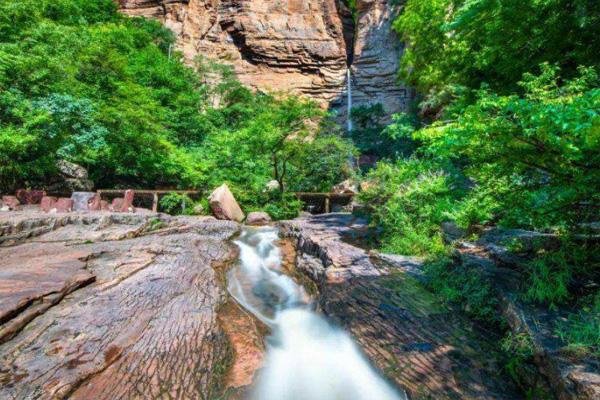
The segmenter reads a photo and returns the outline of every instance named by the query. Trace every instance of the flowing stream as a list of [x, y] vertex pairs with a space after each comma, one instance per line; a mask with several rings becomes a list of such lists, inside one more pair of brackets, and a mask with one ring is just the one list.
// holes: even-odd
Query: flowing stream
[[236, 243], [240, 250], [240, 262], [228, 273], [228, 291], [241, 305], [271, 328], [271, 334], [267, 340], [267, 352], [264, 366], [259, 373], [256, 383], [251, 395], [252, 400], [399, 400], [406, 398], [385, 381], [369, 364], [349, 335], [331, 324], [322, 316], [311, 310], [310, 298], [301, 286], [297, 284], [281, 270], [281, 253], [276, 244], [279, 232], [274, 228], [245, 228]]

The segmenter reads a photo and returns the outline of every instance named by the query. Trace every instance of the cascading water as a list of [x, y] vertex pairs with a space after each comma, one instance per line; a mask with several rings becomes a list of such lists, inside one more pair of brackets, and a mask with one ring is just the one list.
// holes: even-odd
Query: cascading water
[[351, 73], [351, 69], [349, 66], [347, 69], [347, 124], [347, 128], [348, 132], [352, 132], [353, 126], [351, 117], [352, 101], [352, 90]]
[[232, 296], [243, 306], [273, 330], [267, 341], [268, 347], [264, 367], [260, 372], [251, 396], [252, 400], [397, 400], [406, 399], [405, 395], [399, 393], [374, 371], [348, 335], [340, 329], [333, 326], [321, 316], [311, 310], [310, 299], [304, 289], [281, 271], [281, 253], [275, 242], [279, 235], [275, 228], [245, 228], [236, 243], [240, 249], [240, 263], [228, 273], [228, 289]]

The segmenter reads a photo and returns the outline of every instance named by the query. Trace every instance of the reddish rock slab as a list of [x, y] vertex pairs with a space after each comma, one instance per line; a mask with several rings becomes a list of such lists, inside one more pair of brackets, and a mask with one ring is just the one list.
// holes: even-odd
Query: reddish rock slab
[[48, 196], [44, 196], [41, 200], [40, 206], [42, 210], [43, 211], [47, 213], [49, 212], [56, 207], [56, 203], [58, 199], [56, 197]]
[[101, 209], [101, 202], [102, 202], [100, 194], [96, 193], [95, 195], [88, 200], [88, 210], [91, 211], [100, 211]]
[[73, 199], [69, 198], [59, 198], [56, 203], [54, 207], [58, 213], [64, 213], [73, 211], [73, 207], [74, 203]]
[[113, 211], [117, 212], [121, 210], [122, 207], [125, 199], [118, 197], [112, 200], [110, 207]]
[[219, 321], [230, 341], [234, 351], [234, 358], [232, 367], [227, 374], [226, 383], [227, 388], [235, 389], [246, 388], [250, 386], [253, 382], [257, 371], [263, 366], [264, 346], [262, 342], [264, 333], [260, 331], [260, 323], [255, 319], [232, 300], [226, 303], [221, 309], [219, 315]]
[[72, 291], [93, 281], [94, 277], [90, 272], [85, 270], [85, 263], [79, 260], [89, 254], [83, 250], [67, 251], [63, 245], [51, 245], [35, 246], [28, 245], [14, 248], [9, 255], [4, 252], [0, 269], [0, 333], [0, 344], [11, 338], [30, 321], [47, 310]]
[[126, 190], [123, 198], [123, 202], [122, 203], [117, 211], [124, 212], [134, 212], [135, 210], [133, 206], [134, 195], [135, 197], [134, 191], [129, 189], [130, 190]]
[[100, 203], [100, 210], [105, 211], [109, 211], [111, 208], [111, 206], [109, 202], [104, 200], [101, 200]]
[[39, 204], [44, 196], [46, 196], [46, 192], [42, 190], [32, 190], [18, 189], [15, 195], [21, 204], [32, 205]]
[[[0, 304], [4, 307], [0, 329], [13, 326], [11, 335], [0, 346], [0, 399], [7, 399], [92, 399], [141, 398], [211, 399], [222, 398], [221, 386], [231, 355], [229, 343], [216, 315], [226, 297], [212, 263], [231, 261], [235, 256], [234, 247], [226, 241], [239, 229], [236, 224], [223, 221], [176, 218], [162, 220], [165, 227], [158, 232], [137, 230], [140, 220], [150, 227], [152, 217], [129, 214], [94, 213], [48, 216], [30, 222], [7, 213], [0, 221], [0, 226], [11, 225], [2, 232], [14, 233], [20, 229], [37, 226], [41, 220], [55, 230], [11, 247], [0, 247]], [[129, 238], [76, 244], [86, 232], [97, 234], [109, 230], [111, 238], [117, 221], [121, 226], [115, 227]], [[72, 285], [82, 273], [96, 280], [76, 287]], [[128, 220], [137, 226], [128, 226]]]
[[10, 210], [18, 210], [21, 208], [20, 205], [21, 204], [19, 200], [18, 200], [16, 196], [4, 195], [6, 196], [2, 196], [2, 199], [3, 205], [9, 207]]

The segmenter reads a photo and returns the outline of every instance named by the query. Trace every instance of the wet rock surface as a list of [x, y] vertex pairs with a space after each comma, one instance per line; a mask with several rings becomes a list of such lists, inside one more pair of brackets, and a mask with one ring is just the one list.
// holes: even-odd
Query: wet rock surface
[[236, 223], [205, 218], [175, 218], [157, 214], [146, 215], [101, 213], [58, 215], [22, 212], [0, 214], [0, 399], [65, 398], [84, 399], [149, 398], [211, 399], [220, 395], [220, 386], [230, 358], [230, 344], [218, 320], [217, 311], [225, 300], [225, 293], [212, 266], [214, 262], [233, 259], [236, 255], [227, 239], [239, 229]]
[[501, 373], [502, 369], [495, 357], [496, 342], [500, 339], [497, 332], [486, 331], [454, 311], [441, 306], [418, 282], [419, 259], [381, 255], [363, 250], [346, 242], [364, 227], [364, 221], [357, 220], [348, 214], [327, 214], [281, 223], [282, 234], [297, 241], [297, 269], [306, 271], [319, 287], [321, 308], [323, 312], [351, 332], [373, 363], [390, 379], [407, 391], [412, 398], [459, 399], [520, 399], [520, 395], [510, 380]]

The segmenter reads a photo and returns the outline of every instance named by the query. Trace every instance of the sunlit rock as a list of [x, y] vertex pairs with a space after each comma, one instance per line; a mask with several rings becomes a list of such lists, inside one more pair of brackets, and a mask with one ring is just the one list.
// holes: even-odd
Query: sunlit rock
[[223, 184], [212, 192], [212, 193], [209, 197], [209, 202], [213, 213], [217, 219], [230, 220], [240, 222], [244, 220], [245, 216], [230, 190], [226, 184]]
[[247, 217], [246, 222], [247, 225], [256, 225], [254, 226], [270, 224], [269, 223], [273, 221], [272, 220], [268, 213], [264, 212], [250, 212]]

